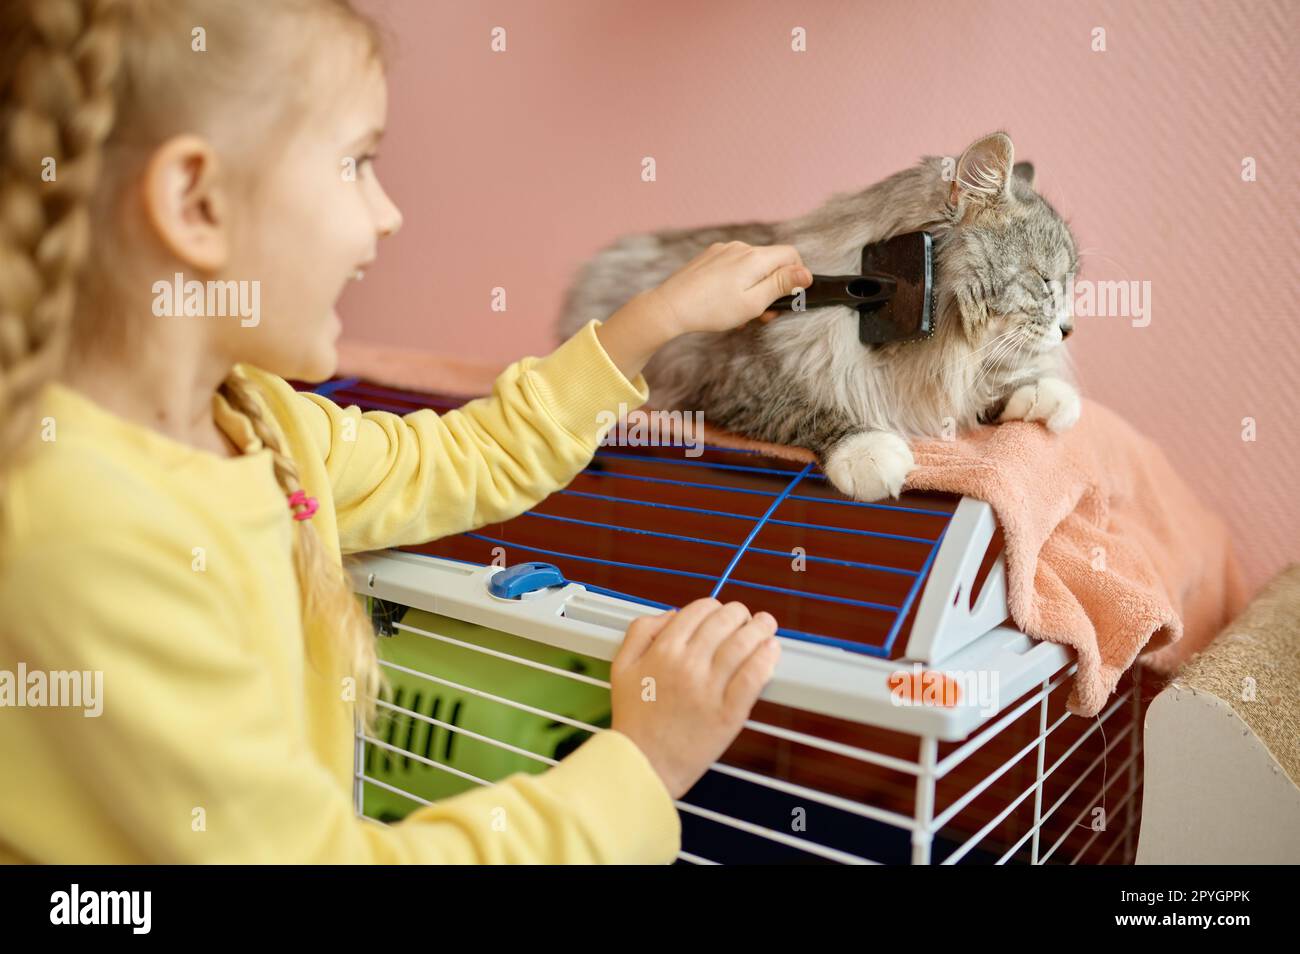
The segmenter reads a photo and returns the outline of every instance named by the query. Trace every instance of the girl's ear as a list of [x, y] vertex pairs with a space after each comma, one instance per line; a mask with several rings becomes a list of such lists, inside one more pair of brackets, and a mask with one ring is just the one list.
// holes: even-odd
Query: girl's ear
[[1014, 148], [1011, 140], [1005, 133], [997, 132], [978, 140], [967, 148], [957, 163], [956, 173], [950, 187], [948, 198], [949, 209], [956, 211], [966, 198], [982, 204], [993, 204], [1007, 195], [1014, 162]]
[[168, 140], [155, 150], [145, 169], [142, 185], [145, 216], [166, 249], [185, 264], [202, 271], [215, 272], [225, 266], [229, 256], [228, 218], [225, 196], [220, 183], [219, 166], [216, 154], [204, 138], [185, 133]]

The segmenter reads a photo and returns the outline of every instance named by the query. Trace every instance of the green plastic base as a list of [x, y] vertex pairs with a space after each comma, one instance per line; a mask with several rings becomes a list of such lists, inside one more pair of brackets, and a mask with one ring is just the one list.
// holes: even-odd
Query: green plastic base
[[[522, 708], [530, 707], [603, 729], [610, 724], [609, 689], [400, 629], [393, 637], [378, 637], [380, 658], [443, 682], [384, 667], [392, 691], [380, 695], [383, 700], [445, 724], [441, 725], [382, 708], [373, 736], [392, 748], [366, 741], [363, 752], [363, 775], [433, 802], [479, 786], [475, 781], [447, 770], [451, 768], [490, 783], [500, 781], [517, 772], [540, 773], [550, 765], [525, 753], [559, 761], [592, 734], [583, 728]], [[411, 609], [401, 619], [402, 624], [484, 648], [608, 682], [610, 663], [448, 617]], [[363, 814], [385, 822], [401, 820], [420, 803], [365, 780], [363, 784]], [[447, 729], [447, 724], [490, 738], [496, 745]]]

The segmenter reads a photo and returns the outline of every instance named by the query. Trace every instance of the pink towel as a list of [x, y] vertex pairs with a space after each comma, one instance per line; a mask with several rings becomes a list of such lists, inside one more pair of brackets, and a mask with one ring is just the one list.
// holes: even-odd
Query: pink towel
[[[1006, 551], [1009, 608], [1014, 623], [1028, 635], [1074, 647], [1080, 664], [1067, 706], [1078, 715], [1095, 716], [1138, 655], [1156, 672], [1166, 676], [1212, 640], [1246, 606], [1248, 596], [1226, 526], [1216, 514], [1204, 507], [1169, 463], [1162, 450], [1109, 409], [1085, 397], [1080, 422], [1059, 436], [1039, 424], [1017, 422], [981, 427], [952, 442], [936, 441], [913, 445], [916, 464], [905, 489], [950, 491], [990, 502], [1002, 527]], [[354, 347], [343, 355], [347, 372], [400, 387], [478, 394], [490, 393], [496, 370], [406, 354], [397, 349]], [[813, 460], [805, 449], [758, 443], [705, 426], [708, 443], [759, 450], [788, 460]]]
[[[1040, 424], [1014, 422], [978, 428], [957, 440], [913, 444], [916, 465], [904, 489], [948, 491], [988, 501], [1000, 522], [1005, 540], [1009, 607], [1014, 623], [1028, 635], [1074, 647], [1080, 665], [1066, 706], [1077, 715], [1095, 716], [1138, 655], [1155, 672], [1166, 676], [1212, 640], [1247, 604], [1247, 592], [1226, 526], [1217, 515], [1203, 506], [1169, 463], [1162, 450], [1109, 409], [1085, 397], [1080, 421], [1066, 433], [1054, 435]], [[813, 460], [807, 450], [763, 444], [706, 428], [708, 442], [761, 450], [792, 460]]]
[[929, 442], [913, 449], [918, 466], [908, 481], [909, 488], [951, 490], [990, 502], [1006, 538], [1009, 607], [1014, 621], [1026, 634], [1074, 647], [1080, 664], [1067, 706], [1078, 715], [1097, 715], [1123, 674], [1139, 655], [1157, 672], [1167, 674], [1208, 643], [1246, 606], [1247, 595], [1228, 529], [1219, 516], [1202, 505], [1157, 446], [1108, 408], [1086, 398], [1079, 423], [1059, 436], [1039, 424], [1016, 422], [981, 428], [956, 442]]

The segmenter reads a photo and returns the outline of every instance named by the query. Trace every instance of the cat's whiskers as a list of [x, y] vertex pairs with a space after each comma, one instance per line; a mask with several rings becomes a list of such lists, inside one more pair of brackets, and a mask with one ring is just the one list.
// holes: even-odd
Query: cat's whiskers
[[999, 338], [1002, 342], [997, 350], [991, 354], [982, 367], [972, 386], [972, 391], [978, 393], [978, 389], [982, 386], [1001, 360], [1017, 352], [1023, 344], [1016, 335], [1018, 328], [1014, 328]]
[[990, 369], [996, 368], [1004, 359], [1009, 357], [1021, 348], [1024, 344], [1024, 336], [1020, 327], [1014, 327], [1006, 334], [1006, 339], [1001, 346], [986, 359], [986, 367]]
[[969, 354], [962, 356], [945, 367], [941, 372], [946, 372], [951, 368], [960, 368], [960, 372], [965, 373], [972, 365], [983, 363], [984, 359], [981, 354], [995, 347], [1015, 333], [1016, 329], [1012, 328], [998, 335]]
[[962, 364], [958, 373], [965, 378], [974, 368], [975, 378], [965, 385], [965, 389], [974, 394], [983, 379], [995, 365], [999, 353], [1007, 347], [1017, 330], [1012, 328], [997, 335], [992, 341], [986, 342], [969, 355], [965, 355], [954, 364]]

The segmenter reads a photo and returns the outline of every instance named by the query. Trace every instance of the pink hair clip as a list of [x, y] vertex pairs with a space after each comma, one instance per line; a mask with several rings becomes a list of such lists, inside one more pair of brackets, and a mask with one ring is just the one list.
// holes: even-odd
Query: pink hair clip
[[[298, 521], [309, 519], [314, 515], [319, 506], [317, 498], [307, 496], [304, 490], [300, 489], [288, 497], [290, 507], [295, 510], [293, 518]], [[297, 510], [301, 506], [303, 510]]]

